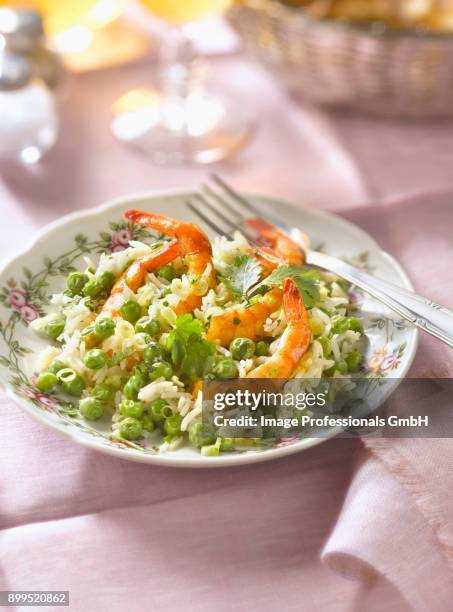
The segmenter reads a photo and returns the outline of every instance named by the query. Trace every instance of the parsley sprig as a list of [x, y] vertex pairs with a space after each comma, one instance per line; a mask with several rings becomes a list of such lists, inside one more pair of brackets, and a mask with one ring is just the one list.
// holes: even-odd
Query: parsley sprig
[[170, 332], [167, 341], [167, 348], [170, 353], [173, 365], [179, 370], [180, 375], [193, 379], [201, 378], [205, 373], [210, 362], [210, 358], [215, 354], [216, 350], [215, 344], [203, 338], [204, 330], [202, 323], [190, 314], [185, 314], [178, 317], [176, 320], [174, 329]]
[[226, 268], [222, 276], [222, 280], [227, 287], [233, 293], [235, 297], [239, 298], [246, 299], [250, 291], [260, 280], [262, 271], [262, 267], [256, 259], [248, 255], [243, 255], [236, 257], [233, 263]]
[[264, 279], [260, 281], [263, 271], [261, 265], [256, 259], [248, 255], [243, 255], [236, 258], [233, 263], [226, 268], [222, 276], [222, 281], [237, 298], [248, 300], [263, 287], [271, 288], [281, 286], [286, 278], [293, 279], [307, 308], [312, 308], [320, 297], [320, 277], [318, 272], [305, 266], [293, 264], [280, 266]]
[[316, 270], [310, 269], [303, 265], [290, 264], [290, 265], [281, 265], [253, 289], [253, 293], [257, 291], [261, 286], [272, 287], [281, 286], [286, 278], [291, 278], [295, 283], [307, 308], [312, 308], [320, 298], [320, 278], [319, 274]]

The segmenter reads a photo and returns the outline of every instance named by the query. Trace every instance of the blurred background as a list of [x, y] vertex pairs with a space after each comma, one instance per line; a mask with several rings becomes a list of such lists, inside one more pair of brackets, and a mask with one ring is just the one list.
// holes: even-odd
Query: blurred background
[[[0, 0], [0, 195], [5, 209], [14, 207], [14, 222], [33, 228], [67, 211], [89, 206], [127, 192], [200, 182], [206, 174], [206, 164], [221, 164], [222, 171], [248, 187], [324, 207], [334, 208], [397, 194], [449, 186], [448, 158], [451, 152], [451, 120], [453, 116], [453, 6], [452, 0], [173, 0]], [[420, 173], [420, 167], [430, 161], [430, 173]]]

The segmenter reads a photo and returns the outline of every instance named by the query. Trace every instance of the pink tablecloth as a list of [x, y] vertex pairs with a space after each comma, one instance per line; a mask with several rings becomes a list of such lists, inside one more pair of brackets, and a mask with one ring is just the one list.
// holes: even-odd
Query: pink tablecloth
[[[382, 460], [366, 454], [359, 441], [335, 440], [296, 456], [263, 465], [218, 471], [181, 471], [127, 463], [80, 448], [31, 420], [1, 395], [2, 437], [0, 453], [0, 589], [70, 589], [72, 610], [293, 610], [338, 612], [430, 610], [436, 612], [452, 609], [450, 570], [434, 529], [413, 496]], [[436, 227], [428, 224], [428, 211], [422, 224], [404, 232], [404, 216], [434, 204], [433, 215], [443, 215], [443, 229], [453, 220], [448, 196], [433, 197], [432, 193], [452, 187], [453, 125], [416, 126], [335, 116], [291, 102], [266, 74], [244, 59], [216, 59], [217, 73], [240, 89], [248, 103], [258, 107], [261, 128], [253, 144], [238, 157], [216, 168], [238, 187], [338, 211], [344, 210], [382, 240], [385, 247], [401, 256], [420, 286], [437, 298], [446, 297], [437, 276], [418, 277], [411, 257], [432, 245]], [[154, 167], [116, 144], [109, 133], [109, 107], [117, 95], [146, 76], [149, 66], [143, 64], [79, 77], [65, 111], [63, 135], [57, 148], [34, 174], [7, 168], [1, 169], [0, 204], [5, 223], [1, 239], [3, 258], [45, 223], [65, 213], [127, 192], [198, 184], [205, 175], [204, 169]], [[449, 234], [444, 232], [444, 273], [448, 274]], [[421, 354], [438, 360], [432, 342], [425, 342]], [[397, 211], [399, 230], [391, 233], [393, 211]], [[397, 201], [398, 196], [419, 195], [415, 200]], [[379, 204], [369, 215], [369, 201]]]

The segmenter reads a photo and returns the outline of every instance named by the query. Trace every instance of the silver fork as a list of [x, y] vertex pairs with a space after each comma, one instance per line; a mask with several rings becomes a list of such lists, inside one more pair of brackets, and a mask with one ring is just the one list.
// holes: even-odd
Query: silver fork
[[[268, 216], [266, 220], [276, 225], [288, 233], [304, 252], [307, 264], [332, 272], [363, 290], [385, 305], [404, 319], [453, 348], [453, 310], [432, 301], [413, 292], [373, 276], [337, 258], [310, 249], [301, 231], [284, 224], [281, 219], [272, 218]], [[261, 211], [248, 199], [237, 192], [222, 179], [212, 174], [212, 185], [205, 185], [187, 204], [190, 210], [217, 233], [231, 237], [234, 230], [239, 230], [252, 245], [263, 246], [263, 241], [246, 222], [247, 218], [253, 217], [264, 219]]]

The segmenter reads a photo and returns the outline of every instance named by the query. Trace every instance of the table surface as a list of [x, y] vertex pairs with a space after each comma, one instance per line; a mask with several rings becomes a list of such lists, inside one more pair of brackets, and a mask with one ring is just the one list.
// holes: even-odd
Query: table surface
[[[398, 592], [384, 578], [367, 585], [350, 581], [328, 570], [320, 561], [320, 551], [335, 521], [356, 466], [360, 443], [349, 440], [334, 440], [302, 454], [268, 464], [211, 472], [184, 471], [133, 464], [85, 450], [36, 423], [0, 395], [4, 438], [0, 451], [0, 542], [3, 546], [0, 588], [71, 588], [72, 609], [139, 609], [130, 600], [145, 587], [151, 608], [212, 610], [255, 609], [273, 610], [285, 603], [285, 610], [371, 611], [408, 609]], [[240, 55], [212, 58], [212, 75], [218, 75], [244, 98], [244, 103], [257, 108], [260, 125], [252, 144], [237, 157], [212, 168], [244, 191], [278, 196], [294, 202], [334, 211], [358, 210], [369, 201], [383, 205], [394, 196], [426, 193], [452, 187], [453, 124], [425, 125], [343, 116], [295, 103], [264, 70]], [[109, 130], [111, 104], [120, 94], [151, 75], [151, 61], [144, 60], [132, 65], [79, 76], [73, 79], [70, 95], [62, 110], [62, 131], [59, 143], [39, 167], [28, 170], [9, 167], [0, 168], [0, 205], [4, 217], [0, 257], [4, 260], [48, 222], [76, 209], [90, 208], [117, 196], [135, 192], [200, 185], [209, 169], [192, 167], [166, 168], [154, 166], [115, 142]], [[267, 511], [269, 491], [278, 499], [278, 516]], [[148, 525], [139, 531], [134, 525]], [[228, 528], [228, 540], [222, 537]]]

